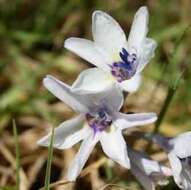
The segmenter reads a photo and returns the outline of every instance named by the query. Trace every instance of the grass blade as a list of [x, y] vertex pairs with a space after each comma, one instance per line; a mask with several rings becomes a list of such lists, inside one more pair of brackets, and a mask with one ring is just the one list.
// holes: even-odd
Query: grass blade
[[20, 170], [20, 151], [19, 147], [18, 136], [16, 124], [15, 120], [13, 120], [13, 131], [15, 144], [16, 154], [16, 190], [19, 190], [20, 182], [20, 174], [19, 176]]
[[51, 166], [53, 154], [53, 150], [54, 134], [54, 126], [52, 129], [52, 133], [49, 147], [48, 152], [48, 157], [46, 170], [45, 183], [44, 188], [45, 190], [49, 190], [50, 188], [50, 180], [51, 170]]

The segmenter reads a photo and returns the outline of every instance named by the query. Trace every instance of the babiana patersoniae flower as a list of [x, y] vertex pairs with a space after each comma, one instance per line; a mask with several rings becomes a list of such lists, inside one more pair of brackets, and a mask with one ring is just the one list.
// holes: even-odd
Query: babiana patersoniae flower
[[[116, 21], [110, 16], [104, 12], [100, 11], [95, 11], [92, 16], [92, 29], [93, 41], [79, 38], [70, 38], [65, 41], [64, 47], [70, 50], [94, 65], [95, 67], [82, 71], [74, 83], [70, 86], [50, 75], [46, 76], [43, 81], [44, 86], [59, 99], [72, 108], [78, 115], [60, 124], [55, 130], [53, 147], [60, 149], [66, 149], [70, 148], [78, 142], [82, 141], [80, 148], [70, 165], [66, 178], [68, 181], [75, 181], [85, 164], [90, 154], [97, 143], [100, 142], [104, 153], [111, 159], [127, 169], [131, 169], [132, 173], [139, 181], [146, 190], [155, 190], [156, 185], [164, 185], [168, 182], [167, 177], [173, 175], [175, 181], [180, 188], [187, 190], [191, 190], [191, 136], [190, 132], [178, 136], [174, 138], [168, 138], [158, 134], [151, 135], [146, 132], [147, 140], [151, 139], [156, 143], [160, 144], [168, 154], [171, 168], [169, 168], [152, 159], [144, 153], [128, 147], [123, 135], [123, 130], [152, 123], [156, 121], [157, 117], [155, 113], [135, 113], [127, 114], [119, 112], [124, 102], [123, 91], [134, 92], [139, 88], [141, 80], [141, 72], [154, 55], [156, 43], [153, 39], [147, 37], [148, 29], [148, 12], [147, 7], [141, 7], [135, 15], [128, 39], [126, 39], [125, 33]], [[50, 133], [38, 141], [38, 145], [49, 146], [51, 137]]]
[[112, 85], [119, 85], [120, 88], [125, 91], [132, 92], [137, 90], [140, 84], [141, 80], [140, 74], [146, 65], [154, 55], [154, 51], [156, 47], [156, 43], [153, 39], [146, 37], [148, 32], [148, 11], [146, 7], [141, 7], [135, 15], [133, 23], [127, 40], [124, 32], [118, 23], [110, 16], [104, 12], [100, 11], [95, 11], [92, 16], [92, 29], [93, 41], [85, 39], [77, 38], [70, 38], [65, 41], [64, 47], [70, 50], [86, 60], [96, 66], [98, 68], [93, 68], [83, 71], [72, 85], [72, 89], [79, 93], [85, 93], [89, 92], [94, 93], [102, 91], [108, 88]]
[[[51, 76], [47, 76], [43, 81], [45, 87], [58, 98], [71, 107], [75, 111], [80, 114], [72, 119], [71, 119], [60, 124], [55, 130], [55, 136], [54, 147], [60, 149], [66, 149], [71, 147], [75, 144], [82, 140], [83, 140], [81, 146], [68, 171], [67, 180], [74, 181], [81, 171], [94, 147], [99, 140], [103, 149], [103, 150], [107, 156], [121, 165], [126, 168], [130, 168], [130, 163], [127, 150], [125, 141], [122, 135], [122, 130], [137, 126], [153, 123], [157, 118], [155, 113], [146, 113], [126, 114], [119, 112], [120, 109], [123, 103], [123, 97], [120, 91], [115, 87], [112, 89], [107, 91], [103, 94], [91, 94], [83, 95], [72, 92], [71, 87], [55, 78]], [[37, 144], [44, 146], [49, 146], [51, 134], [48, 135], [39, 140]]]

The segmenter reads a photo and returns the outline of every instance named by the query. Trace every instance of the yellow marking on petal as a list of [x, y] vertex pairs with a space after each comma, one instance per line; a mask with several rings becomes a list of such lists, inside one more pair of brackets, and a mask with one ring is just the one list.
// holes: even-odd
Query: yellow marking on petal
[[106, 74], [106, 80], [108, 80], [114, 82], [116, 81], [116, 79], [112, 74], [108, 74], [107, 76]]
[[118, 53], [114, 53], [112, 56], [113, 63], [114, 62], [121, 60], [120, 59], [119, 53], [117, 52]]
[[113, 125], [109, 128], [111, 128], [110, 131], [111, 132], [115, 132], [116, 130], [116, 129]]
[[116, 129], [114, 125], [109, 126], [111, 127], [106, 128], [106, 130], [104, 130], [108, 133], [111, 133], [116, 131]]

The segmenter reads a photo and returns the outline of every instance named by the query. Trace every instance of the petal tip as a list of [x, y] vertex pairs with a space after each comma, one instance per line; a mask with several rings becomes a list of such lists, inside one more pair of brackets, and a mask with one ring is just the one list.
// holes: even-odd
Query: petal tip
[[68, 40], [67, 38], [64, 42], [63, 47], [66, 48], [67, 48], [68, 44], [70, 40], [70, 37]]
[[153, 122], [155, 122], [158, 118], [159, 117], [155, 114], [157, 113], [153, 113]]
[[51, 75], [45, 75], [47, 76], [43, 78], [43, 84], [47, 89], [50, 83], [53, 78]]
[[125, 163], [124, 166], [126, 169], [130, 169], [131, 167], [129, 162], [127, 163]]
[[120, 164], [125, 168], [128, 169], [132, 168], [131, 167], [130, 161], [128, 157], [124, 160], [126, 161], [122, 160], [121, 160]]
[[43, 79], [43, 81], [50, 80], [54, 78], [53, 76], [48, 74], [49, 75], [46, 75]]
[[106, 14], [106, 13], [100, 10], [95, 10], [92, 14], [92, 18], [94, 18], [98, 16], [100, 16], [104, 14]]
[[112, 17], [108, 14], [106, 12], [99, 10], [97, 10], [93, 12], [92, 17], [92, 27], [93, 27], [95, 22], [107, 22], [108, 20], [112, 20]]
[[139, 14], [148, 14], [148, 10], [147, 6], [143, 6], [139, 8], [137, 12]]
[[67, 38], [64, 42], [64, 43], [63, 47], [67, 49], [69, 49], [70, 45], [71, 42], [72, 44], [72, 41], [76, 38], [74, 37], [69, 37], [71, 38]]
[[43, 84], [46, 88], [47, 84], [47, 83], [49, 79], [46, 77], [44, 78], [43, 79]]
[[146, 24], [148, 24], [148, 19], [149, 15], [148, 8], [145, 6], [143, 6], [139, 8], [135, 15], [135, 18], [139, 18], [138, 17], [142, 19], [146, 19]]
[[150, 118], [147, 123], [147, 124], [151, 124], [157, 121], [158, 117], [157, 117], [156, 113], [151, 113]]
[[43, 146], [48, 146], [48, 141], [47, 143], [46, 137], [43, 137], [36, 142], [38, 144], [36, 145]]
[[77, 177], [70, 174], [69, 173], [66, 177], [66, 180], [70, 182], [75, 182]]

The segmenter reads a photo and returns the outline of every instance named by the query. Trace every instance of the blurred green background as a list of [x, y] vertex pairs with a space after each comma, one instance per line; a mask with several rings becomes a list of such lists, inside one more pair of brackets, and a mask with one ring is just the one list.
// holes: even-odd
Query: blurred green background
[[[124, 112], [133, 111], [155, 111], [159, 113], [163, 105], [170, 88], [171, 90], [178, 84], [177, 90], [171, 102], [160, 129], [164, 133], [171, 136], [183, 131], [191, 129], [191, 45], [191, 0], [149, 0], [145, 1], [131, 0], [94, 0], [90, 1], [86, 0], [0, 0], [0, 115], [0, 140], [1, 146], [6, 147], [10, 154], [14, 155], [14, 143], [12, 137], [12, 118], [16, 119], [19, 136], [19, 141], [21, 145], [21, 163], [25, 172], [26, 178], [30, 179], [30, 169], [34, 164], [39, 155], [37, 154], [46, 154], [36, 145], [36, 141], [50, 125], [55, 125], [72, 116], [73, 112], [49, 93], [45, 89], [42, 85], [42, 78], [47, 74], [51, 74], [68, 83], [71, 84], [82, 70], [90, 66], [88, 63], [63, 48], [63, 44], [65, 39], [72, 36], [92, 39], [91, 32], [91, 15], [93, 11], [99, 9], [105, 11], [114, 17], [120, 24], [124, 30], [127, 36], [135, 13], [138, 8], [143, 5], [147, 5], [150, 13], [149, 32], [149, 36], [153, 38], [157, 41], [158, 45], [155, 56], [143, 72], [143, 80], [141, 88], [137, 93], [132, 95], [128, 98], [124, 107]], [[0, 146], [0, 185], [5, 188], [14, 184], [14, 175], [9, 157], [5, 156]], [[34, 176], [29, 185], [24, 189], [36, 189], [35, 183], [38, 181]], [[9, 168], [11, 172], [5, 175], [3, 168]], [[58, 175], [51, 180], [58, 179]], [[46, 160], [46, 155], [42, 158]], [[43, 184], [39, 182], [39, 186]]]

